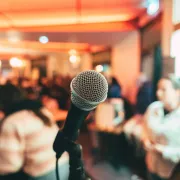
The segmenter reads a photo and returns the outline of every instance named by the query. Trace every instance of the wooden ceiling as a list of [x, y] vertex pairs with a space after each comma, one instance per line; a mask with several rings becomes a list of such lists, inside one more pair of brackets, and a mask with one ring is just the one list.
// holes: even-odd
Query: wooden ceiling
[[[1, 46], [14, 48], [14, 47], [39, 50], [51, 52], [62, 50], [63, 51], [76, 47], [77, 50], [84, 51], [95, 49], [101, 49], [103, 45], [106, 46], [116, 42], [114, 42], [115, 36], [117, 41], [124, 37], [123, 31], [124, 33], [139, 28], [142, 16], [145, 23], [151, 17], [147, 16], [146, 10], [147, 4], [147, 0], [1, 0], [0, 5], [0, 42]], [[9, 42], [8, 34], [11, 31], [19, 33], [18, 38], [20, 37], [20, 42], [15, 43]], [[46, 45], [40, 44], [37, 37], [41, 35], [47, 35], [51, 37], [49, 38], [50, 42]], [[109, 39], [103, 43], [102, 39], [107, 39]], [[75, 32], [75, 41], [72, 37]], [[118, 34], [112, 35], [110, 33], [114, 34], [115, 32]], [[85, 32], [87, 36], [83, 36]], [[97, 36], [98, 33], [102, 35]], [[67, 37], [65, 38], [58, 38], [60, 37]], [[4, 51], [1, 47], [2, 52]]]
[[127, 21], [135, 19], [141, 15], [145, 10], [147, 0], [87, 0], [2, 0], [0, 3], [0, 27], [3, 28], [18, 27], [16, 28], [29, 27], [49, 26], [66, 25], [73, 24], [96, 23]]

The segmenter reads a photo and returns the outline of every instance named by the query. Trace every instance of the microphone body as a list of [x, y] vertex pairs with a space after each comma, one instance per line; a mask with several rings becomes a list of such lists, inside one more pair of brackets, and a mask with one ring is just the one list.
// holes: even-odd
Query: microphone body
[[68, 145], [66, 144], [67, 140], [70, 142], [76, 141], [78, 137], [79, 130], [83, 122], [91, 111], [97, 107], [97, 105], [104, 101], [107, 97], [108, 88], [108, 84], [105, 78], [102, 74], [98, 73], [95, 71], [84, 71], [78, 75], [72, 80], [71, 85], [71, 101], [72, 101], [70, 109], [68, 113], [64, 127], [61, 132], [59, 131], [55, 139], [53, 146], [54, 151], [58, 154], [60, 155], [64, 152]]
[[[65, 124], [62, 130], [63, 131], [59, 131], [55, 139], [53, 146], [54, 151], [56, 152], [58, 156], [62, 156], [61, 155], [63, 152], [68, 150], [69, 145], [70, 144], [66, 142], [73, 142], [77, 140], [79, 134], [79, 130], [83, 122], [86, 118], [89, 115], [90, 111], [85, 111], [78, 108], [72, 103], [71, 102], [71, 106], [67, 116]], [[69, 141], [66, 141], [67, 140]]]
[[76, 141], [78, 136], [78, 132], [83, 122], [86, 118], [90, 112], [91, 111], [85, 111], [78, 108], [72, 103], [71, 102], [71, 106], [67, 116], [66, 121], [64, 127], [62, 131], [65, 137], [71, 140], [72, 141]]

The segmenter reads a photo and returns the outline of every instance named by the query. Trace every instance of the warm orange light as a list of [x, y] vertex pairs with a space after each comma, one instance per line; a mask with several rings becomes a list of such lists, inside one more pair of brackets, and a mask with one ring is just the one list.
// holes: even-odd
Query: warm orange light
[[95, 69], [96, 69], [97, 72], [103, 72], [103, 66], [101, 65], [97, 65]]
[[88, 43], [67, 43], [61, 42], [63, 43], [55, 42], [50, 42], [46, 44], [42, 44], [36, 41], [22, 41], [16, 44], [10, 42], [6, 40], [0, 40], [0, 55], [4, 50], [4, 52], [8, 49], [13, 49], [13, 47], [15, 52], [17, 48], [18, 50], [18, 52], [26, 53], [25, 49], [26, 51], [27, 49], [31, 50], [34, 50], [40, 52], [58, 52], [63, 51], [68, 52], [70, 48], [71, 49], [75, 49], [79, 52], [85, 52], [90, 50], [90, 47]]
[[85, 24], [86, 23], [102, 23], [115, 22], [126, 21], [130, 19], [131, 19], [132, 15], [126, 14], [116, 14], [114, 15], [101, 15], [91, 16], [93, 15], [86, 16], [82, 16], [80, 20], [80, 22]]
[[72, 64], [73, 62], [73, 64], [77, 62], [77, 56], [75, 55], [71, 55], [69, 59]]
[[69, 50], [69, 54], [72, 55], [72, 54], [76, 54], [78, 52], [74, 49], [70, 49], [72, 50]]
[[[82, 23], [66, 25], [55, 25], [37, 26], [23, 26], [17, 27], [15, 28], [19, 31], [26, 32], [109, 32], [114, 31], [118, 32], [135, 30], [136, 28], [136, 26], [130, 22], [128, 21], [124, 22], [115, 22], [97, 23], [90, 23], [82, 24]], [[4, 31], [9, 29], [9, 27], [7, 28], [0, 27], [0, 30], [2, 30]]]
[[10, 59], [10, 63], [11, 67], [15, 68], [19, 67], [23, 67], [23, 61], [17, 58], [18, 57], [13, 57]]

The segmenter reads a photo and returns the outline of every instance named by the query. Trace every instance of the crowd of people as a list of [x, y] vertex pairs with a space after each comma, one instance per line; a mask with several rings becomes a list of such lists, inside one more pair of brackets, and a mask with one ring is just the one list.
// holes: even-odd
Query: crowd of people
[[[65, 76], [55, 76], [52, 80], [44, 77], [39, 80], [32, 80], [27, 78], [11, 79], [3, 82], [0, 86], [0, 175], [0, 179], [12, 179], [15, 177], [19, 179], [38, 180], [46, 180], [50, 179], [55, 180], [55, 154], [52, 148], [54, 140], [59, 128], [62, 128], [70, 105], [70, 83], [73, 77]], [[109, 83], [109, 89], [107, 101], [104, 103], [111, 103], [116, 110], [114, 127], [123, 126], [120, 134], [117, 133], [113, 134], [113, 130], [108, 130], [104, 129], [95, 136], [97, 139], [101, 139], [101, 142], [91, 142], [92, 146], [96, 144], [93, 150], [96, 154], [95, 158], [97, 158], [97, 153], [104, 153], [104, 155], [116, 168], [123, 163], [130, 166], [129, 162], [138, 163], [137, 156], [137, 151], [144, 160], [144, 166], [146, 167], [148, 174], [144, 179], [159, 180], [166, 180], [174, 177], [174, 172], [178, 172], [177, 170], [180, 159], [180, 139], [178, 138], [180, 134], [180, 79], [172, 75], [162, 78], [158, 84], [157, 95], [158, 101], [154, 100], [152, 94], [153, 88], [151, 84], [145, 77], [141, 75], [137, 82], [138, 87], [137, 100], [136, 104], [132, 105], [123, 95], [121, 86], [114, 76]], [[68, 155], [64, 154], [59, 164], [61, 177], [64, 180], [68, 179]], [[89, 116], [92, 121], [88, 124], [92, 124], [97, 121], [97, 117], [101, 116]], [[123, 108], [120, 106], [117, 103], [123, 103]], [[102, 118], [100, 124], [106, 121]], [[140, 166], [141, 170], [144, 171], [144, 167]], [[110, 111], [106, 113], [108, 118]], [[97, 109], [94, 113], [101, 111]], [[123, 101], [116, 101], [120, 99]]]
[[[96, 133], [96, 138], [101, 142], [95, 143], [95, 153], [104, 153], [103, 158], [111, 163], [116, 169], [123, 165], [131, 167], [133, 171], [145, 179], [156, 180], [163, 180], [174, 179], [178, 180], [180, 171], [179, 167], [180, 157], [180, 138], [179, 140], [180, 131], [179, 127], [180, 121], [180, 79], [174, 75], [170, 75], [167, 77], [163, 77], [159, 80], [156, 92], [157, 100], [153, 98], [153, 88], [150, 82], [142, 74], [138, 80], [138, 89], [136, 105], [132, 106], [121, 93], [121, 87], [115, 78], [112, 79], [112, 83], [109, 88], [108, 100], [107, 101], [111, 103], [111, 99], [116, 99], [121, 98], [124, 102], [124, 113], [129, 115], [124, 117], [124, 121], [119, 123], [119, 125], [124, 131], [120, 130], [117, 134], [118, 125], [113, 128], [105, 127], [98, 131], [98, 136]], [[100, 115], [94, 117], [96, 122], [100, 116]], [[108, 111], [106, 107], [105, 110], [102, 114]], [[103, 124], [103, 119], [102, 121], [98, 124]], [[114, 120], [110, 120], [110, 124]]]
[[[0, 85], [0, 115], [1, 113], [0, 128], [0, 179], [5, 180], [3, 179], [35, 180], [33, 179], [42, 180], [56, 179], [55, 172], [55, 167], [56, 161], [55, 154], [52, 148], [54, 140], [58, 131], [62, 126], [67, 115], [67, 110], [69, 106], [70, 91], [69, 86], [71, 79], [67, 76], [65, 81], [61, 75], [51, 80], [44, 78], [38, 81], [25, 78], [7, 80], [5, 83]], [[64, 180], [68, 179], [68, 162], [69, 158], [67, 154], [64, 154], [59, 163], [60, 174], [62, 179]]]

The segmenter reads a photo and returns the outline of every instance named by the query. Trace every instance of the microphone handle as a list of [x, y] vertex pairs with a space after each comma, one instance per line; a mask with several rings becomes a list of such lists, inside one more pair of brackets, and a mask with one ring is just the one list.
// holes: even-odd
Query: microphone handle
[[80, 129], [83, 122], [86, 118], [90, 112], [91, 111], [86, 111], [82, 110], [77, 107], [72, 103], [71, 102], [71, 106], [67, 116], [66, 121], [64, 127], [62, 131], [64, 135], [64, 137], [65, 137], [72, 141], [76, 141], [78, 137], [79, 132], [79, 128]]

